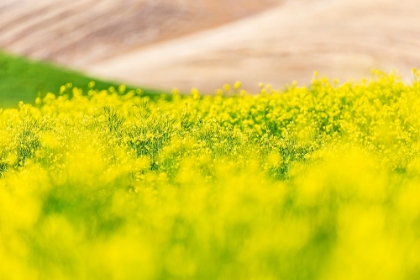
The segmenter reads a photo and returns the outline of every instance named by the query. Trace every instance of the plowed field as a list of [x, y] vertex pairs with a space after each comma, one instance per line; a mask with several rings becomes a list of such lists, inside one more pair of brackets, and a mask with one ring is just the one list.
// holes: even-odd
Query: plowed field
[[387, 71], [396, 68], [408, 82], [412, 79], [411, 68], [420, 66], [420, 4], [413, 0], [394, 1], [388, 0], [339, 0], [274, 0], [258, 1], [254, 0], [230, 1], [204, 0], [196, 1], [142, 0], [106, 1], [92, 0], [56, 1], [48, 0], [36, 1], [15, 0], [0, 2], [0, 48], [32, 57], [46, 59], [102, 77], [128, 83], [167, 89], [177, 87], [186, 92], [194, 86], [205, 92], [210, 92], [224, 84], [241, 80], [245, 89], [255, 91], [259, 82], [270, 83], [277, 87], [295, 80], [301, 83], [307, 83], [311, 80], [314, 69], [332, 78], [342, 79], [369, 77], [371, 68], [377, 68]]

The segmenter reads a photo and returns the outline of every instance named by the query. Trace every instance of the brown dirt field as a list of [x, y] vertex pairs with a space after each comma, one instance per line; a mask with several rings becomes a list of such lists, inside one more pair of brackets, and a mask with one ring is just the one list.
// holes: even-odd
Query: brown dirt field
[[296, 79], [300, 83], [309, 83], [314, 70], [331, 77], [343, 80], [354, 78], [369, 77], [371, 68], [378, 68], [386, 71], [397, 69], [407, 81], [411, 80], [411, 69], [420, 65], [420, 3], [416, 0], [269, 0], [265, 1], [249, 0], [224, 1], [210, 0], [189, 1], [185, 0], [133, 1], [75, 0], [71, 1], [41, 0], [34, 3], [28, 0], [5, 0], [0, 3], [0, 47], [33, 57], [47, 59], [103, 77], [133, 84], [168, 89], [176, 87], [184, 91], [197, 87], [204, 92], [211, 92], [225, 83], [241, 80], [246, 89], [256, 91], [258, 82], [270, 83], [277, 88]]
[[35, 1], [15, 0], [0, 1], [0, 48], [35, 58], [48, 60], [73, 67], [86, 67], [95, 62], [112, 57], [116, 57], [128, 51], [137, 50], [160, 42], [221, 25], [234, 20], [248, 16], [273, 6], [274, 0], [223, 0], [125, 0], [121, 1], [107, 0], [39, 0]]

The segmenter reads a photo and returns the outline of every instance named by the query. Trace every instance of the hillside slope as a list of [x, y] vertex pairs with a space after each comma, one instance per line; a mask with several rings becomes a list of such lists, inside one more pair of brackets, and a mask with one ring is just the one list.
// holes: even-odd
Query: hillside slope
[[103, 59], [116, 56], [131, 50], [136, 50], [143, 47], [187, 34], [217, 26], [255, 13], [269, 7], [279, 0], [224, 0], [197, 0], [193, 1], [179, 0], [124, 0], [120, 1], [108, 0], [39, 0], [35, 1], [19, 0], [5, 0], [0, 2], [0, 48], [35, 58], [49, 60], [73, 67], [85, 67]]
[[197, 87], [206, 92], [211, 92], [222, 84], [242, 80], [245, 89], [256, 91], [258, 82], [270, 83], [277, 87], [294, 80], [303, 83], [309, 82], [315, 69], [326, 75], [344, 80], [369, 76], [371, 68], [378, 68], [388, 71], [395, 68], [410, 82], [411, 68], [420, 66], [420, 28], [420, 4], [414, 0], [393, 1], [389, 0], [271, 0], [260, 1], [254, 0], [233, 1], [209, 0], [188, 1], [184, 0], [125, 0], [121, 1], [101, 0], [41, 0], [36, 2], [25, 0], [5, 0], [0, 2], [0, 47], [13, 52], [52, 61], [105, 78], [144, 86], [169, 89], [177, 87], [184, 91]]
[[315, 69], [322, 74], [343, 80], [355, 78], [369, 77], [372, 68], [377, 68], [387, 71], [397, 69], [407, 81], [411, 81], [411, 68], [420, 66], [420, 28], [420, 5], [417, 1], [405, 0], [401, 2], [387, 0], [377, 1], [347, 0], [335, 1], [331, 0], [309, 1], [301, 1], [289, 1], [265, 12], [218, 28], [168, 42], [150, 48], [132, 52], [91, 66], [87, 70], [94, 74], [128, 81], [169, 88], [177, 86], [185, 91], [194, 86], [206, 91], [212, 91], [226, 82], [231, 83], [239, 79], [248, 90], [257, 90], [257, 82], [271, 83], [277, 87], [295, 80], [302, 83], [309, 83]]
[[[29, 60], [25, 58], [13, 56], [0, 52], [0, 108], [17, 107], [20, 101], [27, 103], [34, 103], [37, 96], [45, 96], [49, 91], [57, 95], [61, 86], [70, 83], [75, 87], [82, 89], [86, 93], [90, 88], [89, 83], [94, 81], [94, 88], [100, 90], [106, 90], [111, 87], [118, 88], [119, 84], [115, 82], [100, 80], [93, 77], [89, 77], [75, 71], [71, 71], [48, 63]], [[142, 88], [143, 95], [153, 98], [158, 98], [162, 92], [146, 88]], [[125, 89], [129, 90], [136, 90], [136, 88], [128, 85]]]

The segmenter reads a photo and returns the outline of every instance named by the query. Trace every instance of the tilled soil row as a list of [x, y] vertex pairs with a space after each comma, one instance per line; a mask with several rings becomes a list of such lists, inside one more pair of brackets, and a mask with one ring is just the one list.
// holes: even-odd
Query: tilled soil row
[[0, 48], [34, 58], [49, 60], [73, 67], [85, 67], [93, 63], [130, 51], [188, 34], [213, 27], [248, 16], [265, 9], [277, 2], [276, 0], [224, 0], [197, 0], [193, 1], [183, 0], [124, 0], [120, 1], [106, 0], [40, 0], [36, 1], [18, 0], [0, 1]]

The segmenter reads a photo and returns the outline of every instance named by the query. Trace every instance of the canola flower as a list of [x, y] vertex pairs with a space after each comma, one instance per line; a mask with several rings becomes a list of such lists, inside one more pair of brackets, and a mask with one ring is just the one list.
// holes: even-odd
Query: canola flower
[[18, 109], [0, 109], [0, 279], [418, 279], [420, 275], [420, 238], [420, 176], [419, 137], [420, 73], [414, 70], [415, 82], [406, 86], [394, 72], [388, 75], [378, 72], [375, 80], [340, 84], [316, 77], [309, 87], [301, 87], [294, 83], [280, 91], [262, 83], [260, 94], [252, 95], [241, 89], [238, 81], [233, 87], [226, 85], [213, 96], [201, 96], [197, 89], [193, 89], [190, 96], [182, 96], [175, 89], [170, 100], [163, 98], [153, 102], [139, 91], [129, 91], [123, 86], [105, 91], [95, 90], [92, 82], [87, 93], [69, 84], [62, 87], [58, 95], [50, 94], [38, 98], [35, 105], [21, 103]]

